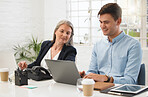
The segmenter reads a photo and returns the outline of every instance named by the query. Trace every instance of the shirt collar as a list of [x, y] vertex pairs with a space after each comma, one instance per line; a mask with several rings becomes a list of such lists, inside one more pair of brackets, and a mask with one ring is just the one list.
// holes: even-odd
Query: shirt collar
[[[114, 44], [114, 43], [119, 41], [120, 40], [125, 36], [125, 32], [122, 31], [118, 36], [113, 39], [112, 40], [112, 44]], [[108, 36], [107, 38], [108, 42], [109, 42]]]

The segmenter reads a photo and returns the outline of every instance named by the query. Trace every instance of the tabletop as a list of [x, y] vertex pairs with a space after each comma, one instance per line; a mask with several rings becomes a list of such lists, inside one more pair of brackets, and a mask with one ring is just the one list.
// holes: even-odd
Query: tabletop
[[[61, 84], [63, 83], [57, 83], [53, 80], [40, 81], [36, 81], [30, 80], [29, 79], [28, 86], [35, 86], [38, 88], [31, 89], [25, 88], [21, 86], [17, 86], [13, 83], [7, 82], [0, 82], [0, 97], [83, 97], [82, 93], [79, 93], [77, 90], [75, 85]], [[100, 93], [100, 91], [94, 91], [94, 93], [93, 97], [118, 97], [118, 96], [119, 95], [112, 95], [108, 94]], [[146, 97], [146, 96], [148, 97], [148, 93], [146, 92], [140, 94], [135, 96], [136, 97]], [[123, 96], [119, 96], [120, 97], [121, 97]]]

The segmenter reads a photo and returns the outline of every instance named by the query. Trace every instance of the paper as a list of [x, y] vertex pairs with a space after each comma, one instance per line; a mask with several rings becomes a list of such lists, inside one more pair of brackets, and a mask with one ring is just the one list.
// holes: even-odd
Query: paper
[[37, 88], [37, 86], [27, 85], [23, 86], [19, 86], [23, 88], [32, 89]]

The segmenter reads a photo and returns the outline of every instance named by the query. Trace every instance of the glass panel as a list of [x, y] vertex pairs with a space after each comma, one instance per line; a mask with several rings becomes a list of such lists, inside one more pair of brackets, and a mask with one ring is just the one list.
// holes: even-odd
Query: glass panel
[[128, 8], [128, 5], [127, 0], [117, 0], [117, 2], [121, 8]]
[[147, 33], [147, 48], [148, 46], [148, 31]]
[[87, 17], [79, 17], [79, 27], [89, 27], [89, 18]]
[[90, 42], [88, 41], [89, 39], [89, 29], [87, 28], [84, 29], [82, 28], [79, 29], [79, 34], [81, 37], [81, 42], [86, 43]]
[[122, 31], [124, 31], [126, 35], [127, 33], [127, 29], [123, 29], [121, 27]]
[[93, 28], [92, 31], [92, 35], [91, 33], [92, 37], [103, 37], [104, 36], [101, 29], [99, 28]]
[[79, 14], [79, 12], [77, 11], [72, 11], [71, 14], [71, 16], [78, 16]]
[[79, 23], [78, 18], [79, 17], [72, 17], [71, 19], [71, 23], [72, 22], [74, 27], [78, 27], [78, 21]]
[[78, 37], [74, 37], [73, 40], [73, 42], [77, 44], [78, 42], [79, 44], [79, 40]]
[[79, 10], [88, 10], [89, 6], [89, 2], [79, 2]]
[[92, 27], [100, 27], [100, 23], [98, 18], [96, 17], [92, 17]]
[[79, 11], [79, 16], [89, 16], [89, 15], [88, 11]]
[[78, 10], [78, 3], [77, 2], [73, 2], [72, 4], [71, 2], [71, 10]]
[[106, 4], [109, 3], [114, 3], [114, 0], [102, 0], [102, 6], [101, 7]]
[[136, 16], [128, 16], [128, 25], [136, 25], [140, 23], [140, 18]]
[[[97, 17], [97, 15], [101, 7], [105, 4], [110, 3], [116, 1], [122, 9], [122, 17], [121, 30], [122, 28], [125, 32], [126, 33], [140, 40], [142, 38], [138, 38], [140, 37], [140, 31], [141, 31], [140, 28], [142, 24], [141, 23], [141, 14], [140, 10], [141, 5], [141, 1], [137, 0], [135, 0], [137, 2], [133, 2], [134, 0], [71, 0], [72, 7], [71, 7], [73, 11], [68, 15], [71, 15], [70, 20], [71, 18], [73, 25], [74, 23], [74, 27], [78, 27], [77, 30], [78, 28], [80, 29], [75, 32], [77, 36], [78, 37], [76, 41], [83, 43], [87, 43], [85, 38], [83, 37], [87, 37], [89, 35], [88, 39], [90, 43], [90, 35], [92, 35], [91, 38], [92, 43], [98, 39], [103, 38], [101, 37], [105, 37], [104, 36], [100, 28], [99, 20]], [[89, 2], [91, 2], [92, 15], [91, 19], [89, 19], [90, 13], [88, 13], [89, 6]], [[131, 12], [131, 9], [129, 8], [133, 8], [130, 6], [134, 6], [135, 9], [137, 9], [133, 11], [135, 12]], [[145, 10], [147, 14], [147, 19], [146, 21], [148, 25], [148, 10]], [[91, 33], [90, 34], [89, 29], [91, 29]], [[92, 25], [88, 24], [91, 22]], [[141, 32], [142, 33], [144, 33], [145, 32]], [[147, 36], [148, 38], [148, 33]], [[146, 40], [148, 41], [148, 39]], [[148, 42], [147, 43], [148, 46]], [[147, 3], [148, 5], [148, 2]]]
[[92, 15], [93, 17], [97, 17], [99, 10], [100, 9], [96, 10], [92, 10]]
[[74, 37], [78, 36], [78, 28], [74, 27]]
[[127, 16], [128, 14], [128, 13], [127, 9], [122, 9], [122, 16]]
[[79, 31], [79, 35], [82, 36], [87, 36], [89, 33], [89, 29], [87, 28], [80, 28]]
[[123, 24], [123, 27], [127, 27], [127, 23], [128, 25], [127, 20], [128, 22], [127, 16], [123, 16], [122, 19], [121, 28]]
[[[129, 29], [128, 31], [128, 35], [132, 36], [133, 37], [140, 37], [140, 29]], [[126, 33], [127, 33], [127, 32], [126, 31]]]
[[91, 4], [92, 8], [93, 9], [100, 9], [102, 5], [101, 6], [101, 1], [92, 1], [92, 6]]
[[79, 37], [79, 42], [80, 44], [84, 44], [85, 42], [84, 37]]

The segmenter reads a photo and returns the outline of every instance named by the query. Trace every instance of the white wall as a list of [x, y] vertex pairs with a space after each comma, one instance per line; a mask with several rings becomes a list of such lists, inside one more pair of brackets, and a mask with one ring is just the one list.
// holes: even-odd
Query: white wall
[[38, 39], [43, 39], [44, 31], [44, 4], [43, 0], [7, 0], [0, 0], [0, 36], [0, 50], [7, 49], [12, 49], [13, 45], [19, 44], [23, 44], [31, 35], [37, 36], [40, 38]]
[[52, 39], [53, 33], [56, 26], [59, 21], [63, 19], [66, 19], [66, 0], [45, 0], [45, 30], [44, 37], [45, 41], [47, 39]]
[[0, 0], [0, 43], [0, 50], [7, 49], [12, 49], [13, 46], [17, 44], [24, 44], [31, 36], [32, 35], [36, 37], [40, 40], [52, 39], [54, 29], [57, 23], [61, 20], [66, 18], [66, 0], [20, 0], [10, 0], [4, 1], [6, 0]]
[[43, 39], [44, 27], [44, 19], [43, 21], [44, 13], [44, 7], [43, 9], [44, 4], [43, 0], [7, 0], [0, 0], [0, 36], [0, 50], [7, 49], [12, 49], [13, 46], [17, 44], [22, 44], [32, 35], [37, 36], [40, 38], [38, 39]]

